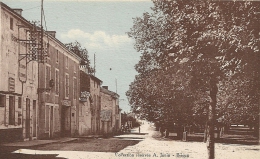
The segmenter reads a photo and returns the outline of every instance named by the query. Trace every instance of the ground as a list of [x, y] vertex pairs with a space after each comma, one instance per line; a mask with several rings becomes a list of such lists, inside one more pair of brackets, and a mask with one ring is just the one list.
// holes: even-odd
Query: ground
[[[87, 139], [81, 138], [78, 140], [66, 143], [54, 143], [46, 145], [34, 147], [30, 149], [18, 149], [9, 150], [15, 153], [10, 153], [6, 150], [4, 156], [0, 158], [30, 159], [33, 158], [37, 159], [56, 158], [61, 158], [82, 159], [87, 158], [91, 159], [93, 158], [100, 159], [98, 158], [111, 159], [121, 159], [136, 158], [140, 159], [159, 158], [164, 158], [168, 159], [175, 158], [183, 158], [202, 159], [207, 158], [207, 154], [206, 143], [202, 142], [202, 134], [195, 134], [188, 136], [189, 141], [186, 142], [175, 140], [175, 134], [170, 134], [170, 138], [166, 138], [159, 136], [161, 135], [158, 131], [154, 131], [153, 125], [146, 122], [141, 127], [141, 133], [138, 133], [138, 128], [133, 130], [131, 134], [126, 134], [104, 139], [101, 138], [97, 139]], [[256, 145], [256, 139], [250, 136], [243, 136], [234, 134], [230, 135], [225, 135], [222, 139], [218, 140], [215, 146], [215, 159], [229, 159], [233, 158], [240, 159], [256, 159], [260, 158], [260, 145]], [[224, 138], [228, 140], [223, 140]]]

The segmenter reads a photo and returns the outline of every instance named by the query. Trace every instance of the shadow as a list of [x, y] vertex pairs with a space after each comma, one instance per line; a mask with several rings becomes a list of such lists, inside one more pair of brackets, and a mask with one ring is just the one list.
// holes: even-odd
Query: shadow
[[[221, 137], [219, 138], [215, 138], [215, 143], [232, 144], [250, 145], [258, 145], [258, 140], [257, 138], [252, 136], [253, 135], [239, 135], [242, 133], [235, 133], [231, 132], [230, 134], [225, 134]], [[201, 134], [189, 134], [188, 133], [186, 142], [203, 142], [204, 138], [203, 134], [199, 133]], [[158, 132], [156, 132], [154, 136], [153, 134], [153, 138], [157, 139], [158, 140], [168, 140], [183, 141], [180, 139], [176, 137], [178, 136], [174, 134], [169, 136], [168, 138], [162, 137], [160, 133]]]
[[0, 154], [0, 158], [7, 159], [64, 159], [66, 158], [57, 157], [55, 157], [59, 155], [58, 154], [54, 154], [42, 155], [37, 155], [21, 154], [17, 154], [9, 153], [7, 154]]

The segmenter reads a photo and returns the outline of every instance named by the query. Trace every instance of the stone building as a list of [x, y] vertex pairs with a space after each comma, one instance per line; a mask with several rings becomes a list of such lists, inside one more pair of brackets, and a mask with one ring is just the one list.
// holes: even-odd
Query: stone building
[[48, 55], [44, 64], [39, 64], [39, 89], [38, 93], [39, 97], [39, 137], [43, 139], [47, 138], [58, 137], [73, 136], [78, 134], [78, 119], [79, 87], [80, 74], [79, 69], [81, 58], [74, 53], [68, 50], [65, 45], [55, 38], [55, 31], [49, 31], [44, 33], [44, 46], [46, 46]]
[[101, 106], [100, 87], [102, 83], [102, 81], [96, 77], [83, 71], [81, 71], [80, 75], [80, 88], [82, 93], [88, 94], [88, 99], [85, 103], [85, 101], [81, 101], [79, 105], [79, 118], [80, 122], [79, 124], [80, 130], [80, 134], [100, 134], [100, 114]]
[[38, 124], [37, 120], [38, 116], [38, 98], [37, 94], [38, 80], [38, 62], [34, 61], [32, 54], [34, 49], [33, 42], [31, 38], [31, 33], [33, 28], [32, 24], [22, 17], [22, 9], [12, 9], [0, 1], [0, 72], [1, 76], [0, 83], [0, 141], [27, 140], [35, 139], [39, 136], [37, 130]]
[[119, 95], [116, 93], [109, 90], [107, 86], [104, 86], [100, 88], [101, 104], [101, 119], [100, 117], [101, 133], [104, 134], [108, 134], [115, 133], [119, 131], [120, 131], [121, 123], [121, 112], [119, 106]]

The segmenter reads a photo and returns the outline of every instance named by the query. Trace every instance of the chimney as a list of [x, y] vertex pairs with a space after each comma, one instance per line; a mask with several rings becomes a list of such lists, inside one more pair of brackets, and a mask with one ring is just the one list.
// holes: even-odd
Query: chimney
[[103, 86], [101, 87], [108, 90], [108, 86]]
[[17, 8], [13, 9], [13, 11], [20, 15], [21, 16], [22, 16], [22, 12], [23, 10], [18, 8], [16, 9]]
[[56, 32], [57, 31], [46, 31], [47, 33], [48, 34], [55, 38]]

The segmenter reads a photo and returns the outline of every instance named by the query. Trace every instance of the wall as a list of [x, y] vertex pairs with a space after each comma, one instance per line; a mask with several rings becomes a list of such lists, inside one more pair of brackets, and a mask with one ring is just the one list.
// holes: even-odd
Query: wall
[[40, 117], [40, 124], [41, 126], [39, 130], [41, 134], [41, 138], [49, 138], [63, 136], [73, 136], [78, 134], [79, 127], [78, 125], [79, 89], [79, 63], [80, 59], [65, 48], [66, 47], [55, 38], [49, 35], [45, 34], [44, 38], [45, 44], [49, 43], [48, 53], [47, 51], [48, 56], [46, 59], [46, 63], [40, 65], [40, 88], [50, 88], [49, 83], [50, 80], [53, 80], [54, 85], [49, 92], [43, 92], [38, 95], [40, 95], [41, 107], [39, 115]]
[[[31, 25], [27, 21], [17, 14], [12, 11], [9, 7], [1, 3], [1, 10], [0, 14], [1, 20], [1, 27], [0, 31], [1, 35], [0, 60], [0, 70], [1, 76], [0, 89], [0, 93], [5, 99], [3, 103], [4, 107], [0, 107], [0, 133], [8, 134], [11, 140], [20, 139], [37, 139], [37, 124], [38, 126], [37, 117], [37, 87], [38, 83], [37, 70], [37, 62], [29, 62], [27, 58], [20, 60], [22, 58], [21, 54], [26, 54], [29, 50], [29, 45], [24, 43], [18, 40], [26, 40], [28, 37], [28, 30]], [[11, 22], [11, 18], [13, 22], [11, 27]], [[13, 108], [10, 102], [14, 104]], [[15, 134], [16, 131], [21, 134]]]

